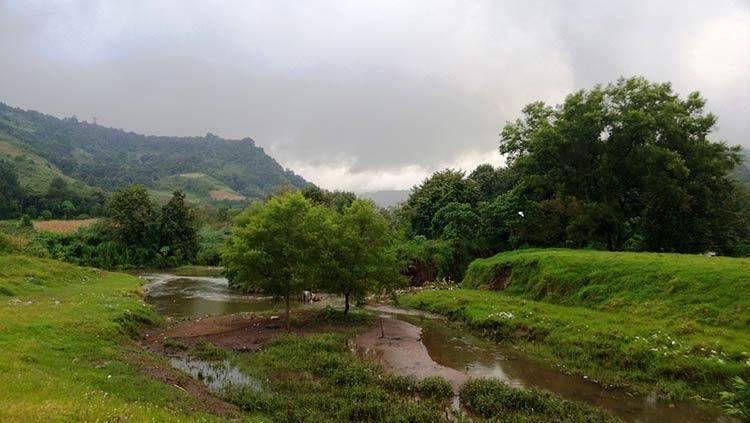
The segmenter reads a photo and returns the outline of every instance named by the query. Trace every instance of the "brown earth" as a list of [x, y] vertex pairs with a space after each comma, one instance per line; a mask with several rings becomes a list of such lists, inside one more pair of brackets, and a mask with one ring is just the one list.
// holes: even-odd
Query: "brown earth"
[[212, 199], [220, 201], [242, 201], [246, 200], [246, 197], [236, 194], [225, 191], [219, 190], [211, 190], [209, 193]]
[[420, 379], [430, 376], [440, 376], [449, 381], [456, 392], [468, 378], [466, 374], [451, 368], [440, 365], [431, 358], [421, 338], [421, 328], [395, 318], [384, 315], [380, 317], [380, 323], [370, 330], [354, 338], [351, 343], [363, 354], [374, 357], [379, 360], [387, 371], [400, 375], [410, 375]]
[[73, 232], [82, 227], [89, 226], [101, 220], [96, 218], [92, 218], [91, 219], [61, 220], [34, 221], [33, 226], [35, 230], [48, 231], [50, 232], [61, 233]]
[[[199, 339], [205, 340], [215, 345], [229, 350], [242, 351], [255, 351], [277, 334], [286, 333], [284, 316], [273, 316], [250, 313], [241, 313], [230, 315], [220, 315], [181, 321], [167, 328], [155, 328], [146, 332], [144, 338], [144, 346], [159, 353], [179, 354], [179, 351], [167, 351], [162, 343], [169, 338], [191, 345]], [[354, 322], [331, 322], [319, 318], [321, 314], [320, 310], [293, 311], [292, 316], [293, 323], [290, 332], [298, 334], [318, 333], [358, 324]]]

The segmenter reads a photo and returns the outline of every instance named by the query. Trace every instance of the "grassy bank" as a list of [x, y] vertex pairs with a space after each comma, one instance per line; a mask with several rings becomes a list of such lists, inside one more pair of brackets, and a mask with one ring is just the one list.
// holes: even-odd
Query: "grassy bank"
[[201, 411], [197, 400], [181, 389], [151, 379], [139, 371], [140, 366], [159, 367], [163, 363], [134, 345], [131, 336], [141, 323], [153, 321], [156, 317], [135, 294], [140, 285], [139, 279], [132, 276], [76, 267], [58, 262], [11, 255], [0, 255], [0, 381], [0, 421], [215, 421], [220, 419]]
[[610, 253], [604, 252], [559, 250], [528, 250], [505, 253], [472, 263], [464, 282], [467, 287], [485, 286], [503, 290], [496, 292], [473, 289], [427, 291], [400, 299], [403, 304], [449, 315], [497, 340], [511, 343], [573, 371], [595, 379], [628, 386], [637, 393], [656, 389], [672, 399], [700, 396], [717, 400], [720, 391], [731, 389], [731, 378], [739, 374], [747, 380], [750, 375], [750, 299], [749, 260], [665, 254]]

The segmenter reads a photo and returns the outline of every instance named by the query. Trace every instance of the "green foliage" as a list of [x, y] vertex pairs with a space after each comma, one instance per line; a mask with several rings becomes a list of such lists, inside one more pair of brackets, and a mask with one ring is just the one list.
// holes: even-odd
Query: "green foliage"
[[700, 252], [713, 249], [732, 255], [736, 241], [748, 237], [747, 204], [740, 204], [736, 183], [727, 175], [739, 162], [738, 148], [730, 148], [722, 143], [712, 143], [707, 137], [716, 124], [716, 117], [704, 111], [705, 100], [693, 92], [683, 99], [673, 92], [670, 84], [654, 84], [642, 78], [619, 79], [615, 84], [570, 94], [562, 105], [550, 107], [542, 103], [532, 103], [524, 108], [524, 118], [506, 125], [501, 134], [500, 152], [507, 155], [509, 164], [518, 175], [519, 181], [515, 189], [525, 201], [525, 218], [520, 221], [522, 240], [536, 246], [575, 246], [600, 245], [609, 249], [621, 249], [635, 237], [647, 251]]
[[733, 377], [750, 378], [750, 339], [747, 335], [750, 320], [746, 272], [748, 259], [739, 259], [651, 253], [619, 253], [573, 250], [521, 250], [475, 261], [470, 267], [465, 284], [472, 286], [485, 285], [503, 291], [495, 292], [475, 289], [431, 290], [400, 298], [401, 304], [443, 314], [457, 320], [493, 339], [514, 345], [574, 372], [608, 383], [628, 386], [629, 391], [647, 393], [656, 390], [671, 399], [683, 399], [697, 395], [716, 400], [719, 392], [729, 390]]
[[111, 196], [108, 208], [112, 221], [105, 220], [89, 227], [84, 227], [73, 233], [38, 232], [24, 251], [37, 256], [54, 258], [76, 264], [109, 269], [123, 267], [170, 267], [195, 261], [199, 245], [192, 213], [185, 203], [183, 194], [177, 190], [170, 201], [159, 210], [150, 198], [144, 187], [135, 185], [120, 189]]
[[244, 371], [265, 382], [264, 390], [237, 390], [229, 395], [229, 400], [239, 405], [243, 410], [261, 413], [276, 421], [313, 422], [328, 421], [377, 422], [437, 422], [446, 421], [442, 411], [443, 407], [438, 400], [426, 396], [415, 402], [414, 380], [409, 378], [398, 378], [384, 373], [381, 368], [370, 361], [365, 361], [348, 351], [346, 340], [350, 335], [346, 333], [329, 333], [304, 336], [293, 335], [278, 337], [255, 353], [236, 356], [235, 363]]
[[225, 350], [209, 342], [202, 338], [200, 338], [194, 345], [192, 350], [191, 355], [201, 360], [208, 361], [218, 361], [223, 360], [228, 356]]
[[[135, 182], [154, 189], [163, 188], [164, 180], [171, 176], [196, 172], [205, 174], [245, 196], [259, 198], [276, 191], [285, 184], [300, 188], [306, 185], [304, 179], [285, 169], [269, 156], [249, 138], [238, 140], [222, 139], [210, 133], [203, 137], [171, 137], [147, 136], [79, 121], [75, 118], [59, 119], [33, 111], [25, 111], [0, 103], [0, 135], [11, 139], [17, 148], [46, 160], [65, 174], [96, 187], [110, 191]], [[185, 186], [167, 186], [168, 190], [190, 188]]]
[[[746, 277], [750, 259], [655, 253], [635, 253], [553, 249], [549, 250], [524, 250], [502, 253], [490, 258], [476, 260], [469, 266], [463, 286], [476, 288], [482, 285], [493, 285], [498, 277], [507, 278], [504, 284], [507, 293], [536, 300], [568, 305], [583, 306], [601, 310], [622, 311], [635, 315], [646, 315], [650, 317], [664, 317], [668, 316], [718, 327], [729, 327], [739, 329], [750, 329], [750, 297], [737, 294], [750, 291], [750, 280]], [[643, 308], [644, 303], [650, 304], [647, 308]]]
[[[158, 317], [132, 292], [140, 287], [141, 281], [133, 276], [77, 267], [59, 262], [12, 255], [0, 257], [0, 293], [11, 289], [16, 296], [0, 300], [0, 359], [3, 384], [0, 382], [0, 421], [170, 421], [174, 422], [217, 421], [223, 420], [201, 411], [201, 403], [189, 393], [153, 379], [142, 373], [141, 367], [171, 372], [169, 365], [141, 349], [129, 336], [131, 330], [124, 327], [136, 327], [143, 321], [158, 322]], [[43, 281], [43, 284], [28, 283], [27, 278]], [[54, 412], [47, 406], [54, 406]]]
[[319, 264], [322, 268], [322, 287], [328, 291], [340, 293], [345, 296], [345, 313], [349, 311], [350, 299], [361, 300], [369, 293], [379, 288], [386, 288], [394, 286], [400, 281], [399, 268], [395, 254], [389, 248], [394, 240], [394, 235], [387, 220], [376, 211], [371, 201], [355, 200], [340, 213], [329, 213], [328, 218], [329, 224], [323, 228], [328, 232], [321, 233], [323, 258]]
[[4, 160], [0, 160], [0, 219], [4, 219], [16, 217], [21, 208], [20, 205], [23, 199], [23, 193], [16, 173], [12, 165], [8, 162]]
[[619, 421], [600, 410], [558, 398], [549, 393], [530, 389], [520, 389], [512, 388], [497, 379], [471, 379], [460, 388], [460, 400], [465, 407], [482, 417], [501, 422], [546, 422], [550, 421], [561, 422], [614, 422]]
[[433, 220], [438, 211], [452, 203], [475, 205], [479, 198], [479, 190], [474, 181], [464, 178], [464, 172], [447, 169], [434, 174], [419, 185], [414, 187], [412, 193], [403, 207], [409, 210], [411, 217], [411, 226], [415, 235], [421, 235], [430, 237], [439, 236], [434, 233]]
[[431, 376], [419, 381], [416, 387], [417, 392], [423, 397], [432, 398], [439, 400], [446, 400], [452, 398], [454, 394], [453, 389], [448, 381], [439, 376]]
[[266, 204], [255, 204], [238, 216], [231, 234], [227, 239], [222, 256], [225, 269], [231, 285], [246, 290], [259, 289], [266, 293], [284, 298], [287, 304], [287, 325], [289, 325], [289, 302], [291, 297], [300, 294], [303, 289], [314, 286], [318, 274], [320, 270], [318, 264], [321, 258], [321, 239], [331, 231], [325, 227], [330, 224], [326, 215], [331, 212], [325, 206], [314, 206], [299, 193], [287, 193], [271, 198]]
[[162, 207], [159, 217], [159, 228], [160, 244], [162, 248], [167, 248], [165, 255], [177, 265], [187, 262], [194, 262], [199, 249], [198, 238], [196, 231], [195, 219], [185, 202], [185, 195], [180, 191], [175, 191], [167, 204]]
[[341, 191], [330, 191], [322, 189], [312, 184], [302, 188], [301, 192], [303, 196], [314, 204], [327, 206], [341, 213], [357, 199], [355, 194], [351, 192]]
[[115, 237], [128, 246], [154, 247], [158, 242], [157, 234], [158, 222], [158, 213], [155, 205], [144, 186], [136, 184], [121, 188], [110, 196], [107, 206], [108, 214], [115, 222]]
[[738, 376], [733, 379], [732, 391], [726, 391], [721, 393], [722, 405], [727, 414], [742, 419], [746, 421], [750, 421], [750, 385], [745, 380]]
[[420, 285], [426, 282], [435, 281], [439, 279], [455, 279], [459, 275], [454, 256], [454, 249], [451, 241], [441, 240], [430, 240], [422, 236], [417, 236], [412, 239], [397, 243], [393, 248], [397, 258], [402, 264], [402, 272], [410, 281], [411, 285]]

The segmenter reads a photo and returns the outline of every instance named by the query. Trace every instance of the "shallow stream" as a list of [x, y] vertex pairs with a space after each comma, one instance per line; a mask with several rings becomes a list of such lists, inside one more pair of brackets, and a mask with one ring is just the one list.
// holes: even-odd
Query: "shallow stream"
[[[555, 367], [544, 363], [518, 351], [474, 335], [465, 328], [434, 315], [387, 306], [374, 308], [382, 317], [384, 323], [352, 340], [355, 347], [381, 360], [387, 369], [402, 374], [410, 374], [420, 377], [437, 374], [451, 381], [456, 388], [468, 378], [487, 377], [498, 378], [515, 387], [534, 387], [547, 390], [568, 399], [602, 407], [627, 422], [721, 422], [730, 420], [713, 411], [704, 409], [695, 403], [669, 403], [657, 399], [656, 395], [634, 396], [623, 390], [607, 387], [579, 376], [569, 375]], [[226, 278], [181, 276], [160, 273], [140, 276], [146, 280], [146, 299], [162, 315], [178, 319], [220, 314], [275, 310], [281, 307], [269, 297], [242, 294], [229, 289]], [[171, 364], [191, 374], [207, 376], [211, 383], [224, 383], [221, 379], [253, 385], [253, 381], [241, 379], [232, 368], [204, 369], [201, 363], [182, 361]], [[321, 302], [305, 305], [295, 301], [295, 307], [322, 307], [326, 305], [339, 305], [337, 300], [328, 298]]]

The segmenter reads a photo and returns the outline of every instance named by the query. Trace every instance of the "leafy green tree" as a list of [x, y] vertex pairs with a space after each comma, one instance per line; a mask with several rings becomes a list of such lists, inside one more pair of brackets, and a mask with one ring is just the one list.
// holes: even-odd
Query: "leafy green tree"
[[227, 239], [221, 257], [232, 286], [240, 287], [246, 291], [257, 289], [284, 299], [286, 304], [286, 324], [288, 330], [290, 323], [290, 298], [301, 293], [304, 288], [312, 286], [320, 273], [321, 251], [321, 239], [330, 233], [330, 229], [324, 229], [329, 223], [330, 210], [323, 206], [314, 206], [299, 192], [283, 194], [273, 197], [265, 204], [255, 204], [237, 216], [231, 235]]
[[464, 203], [474, 206], [479, 198], [479, 191], [474, 181], [466, 178], [463, 172], [447, 169], [435, 173], [413, 189], [412, 193], [404, 205], [405, 213], [411, 220], [411, 226], [416, 235], [423, 235], [429, 237], [437, 236], [433, 231], [432, 221], [436, 213], [450, 203]]
[[479, 228], [479, 218], [472, 208], [471, 204], [452, 202], [437, 211], [432, 220], [432, 233], [438, 237], [444, 239], [457, 239], [468, 238], [476, 235]]
[[129, 246], [135, 246], [155, 249], [158, 241], [158, 213], [156, 205], [151, 199], [147, 190], [141, 185], [135, 184], [120, 189], [112, 194], [108, 202], [108, 213], [115, 223], [115, 235], [118, 240]]
[[342, 213], [334, 213], [329, 218], [333, 218], [333, 224], [326, 227], [333, 232], [324, 235], [324, 255], [322, 276], [324, 288], [331, 292], [337, 292], [343, 295], [345, 300], [344, 314], [348, 314], [351, 299], [360, 300], [378, 288], [392, 286], [400, 281], [399, 264], [393, 251], [389, 248], [394, 242], [394, 234], [387, 220], [376, 209], [372, 202], [364, 200], [355, 200], [352, 204], [344, 209]]
[[60, 210], [64, 218], [69, 218], [73, 216], [74, 216], [76, 209], [75, 205], [69, 200], [64, 200], [60, 205]]
[[19, 182], [17, 174], [12, 164], [4, 160], [0, 160], [0, 218], [12, 218], [17, 216], [21, 208], [24, 194]]
[[539, 102], [524, 107], [524, 117], [506, 125], [501, 134], [500, 150], [518, 177], [517, 191], [528, 209], [520, 233], [525, 234], [525, 241], [535, 245], [600, 245], [609, 249], [621, 249], [627, 244], [640, 243], [644, 249], [655, 251], [698, 252], [708, 249], [729, 250], [729, 245], [738, 237], [739, 213], [735, 203], [737, 184], [727, 176], [739, 162], [739, 149], [710, 141], [708, 136], [715, 127], [716, 117], [704, 111], [705, 101], [698, 93], [692, 93], [683, 99], [673, 92], [670, 84], [654, 84], [642, 78], [619, 79], [615, 84], [570, 94], [560, 106], [551, 107]]
[[160, 244], [162, 248], [167, 247], [171, 256], [176, 263], [187, 262], [191, 262], [195, 260], [199, 248], [195, 220], [193, 214], [185, 202], [185, 195], [182, 191], [178, 190], [173, 193], [169, 202], [162, 207], [159, 219], [159, 228]]
[[312, 184], [311, 184], [301, 190], [303, 196], [309, 200], [314, 204], [319, 205], [324, 205], [330, 207], [340, 213], [347, 207], [353, 203], [356, 199], [356, 195], [354, 193], [345, 191], [330, 191], [322, 189]]

